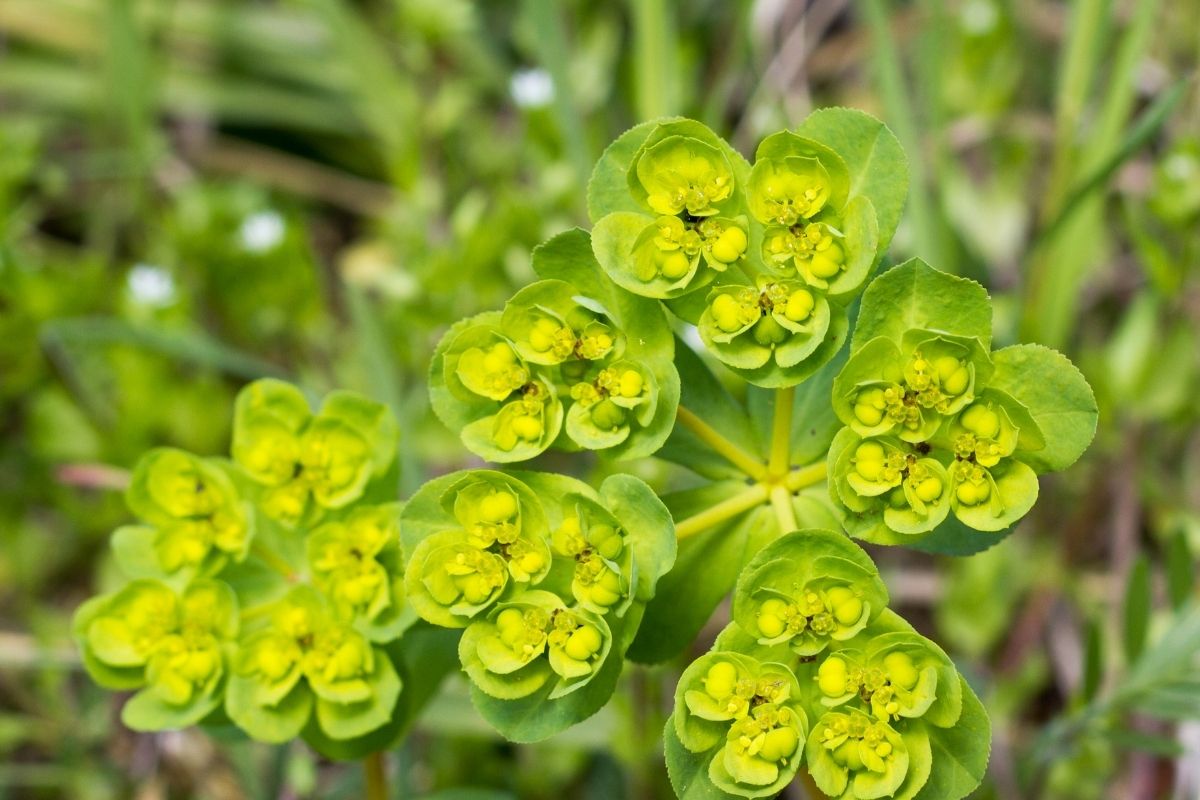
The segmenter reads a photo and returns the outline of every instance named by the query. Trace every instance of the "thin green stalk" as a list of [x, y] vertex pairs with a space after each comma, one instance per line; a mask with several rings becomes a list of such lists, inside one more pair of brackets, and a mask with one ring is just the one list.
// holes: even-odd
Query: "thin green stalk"
[[770, 453], [767, 468], [768, 475], [781, 477], [786, 474], [790, 466], [792, 420], [795, 398], [795, 387], [791, 386], [776, 390]]
[[288, 562], [260, 541], [255, 541], [251, 548], [251, 552], [273, 570], [277, 572], [290, 582], [296, 580], [298, 576]]
[[790, 492], [795, 493], [803, 489], [820, 483], [827, 478], [827, 462], [823, 460], [791, 471], [784, 480], [784, 485]]
[[676, 536], [679, 541], [701, 533], [768, 501], [769, 489], [762, 483], [752, 485], [745, 490], [691, 517], [686, 518], [676, 525]]
[[376, 751], [367, 755], [363, 760], [365, 783], [365, 800], [388, 800], [389, 796], [386, 771], [382, 752]]
[[634, 43], [637, 112], [641, 120], [649, 120], [678, 113], [679, 98], [678, 94], [679, 80], [678, 47], [674, 21], [670, 15], [676, 6], [663, 0], [630, 0]]
[[798, 529], [797, 520], [792, 502], [792, 495], [784, 485], [776, 485], [770, 491], [770, 500], [772, 505], [782, 533], [787, 533]]
[[948, 263], [931, 196], [914, 105], [906, 86], [901, 61], [890, 26], [886, 0], [865, 0], [862, 7], [874, 54], [873, 65], [884, 106], [886, 119], [909, 156], [911, 179], [908, 203], [913, 228], [916, 252], [933, 263], [941, 265]]
[[693, 433], [712, 449], [750, 477], [760, 481], [766, 479], [767, 475], [766, 465], [731, 441], [686, 407], [679, 405], [677, 412], [677, 421]]
[[535, 45], [539, 61], [551, 77], [554, 89], [553, 102], [555, 117], [570, 161], [581, 185], [585, 184], [591, 172], [592, 160], [587, 144], [587, 140], [581, 121], [581, 115], [574, 105], [569, 76], [570, 57], [567, 48], [567, 33], [562, 17], [563, 10], [561, 5], [550, 0], [524, 0], [523, 10], [535, 30]]

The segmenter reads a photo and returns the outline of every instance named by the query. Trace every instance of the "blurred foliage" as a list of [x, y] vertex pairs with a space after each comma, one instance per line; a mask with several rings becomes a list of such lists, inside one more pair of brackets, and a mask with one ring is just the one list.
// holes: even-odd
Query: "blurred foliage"
[[[70, 612], [109, 571], [104, 537], [125, 518], [116, 490], [138, 454], [156, 444], [217, 453], [228, 443], [227, 408], [242, 382], [265, 373], [294, 378], [315, 395], [340, 385], [391, 403], [405, 432], [403, 491], [470, 460], [427, 410], [424, 373], [434, 343], [451, 320], [495, 306], [530, 278], [529, 249], [549, 235], [585, 221], [582, 183], [601, 146], [642, 118], [686, 112], [748, 149], [762, 133], [801, 120], [814, 105], [853, 104], [885, 118], [905, 143], [917, 180], [892, 258], [916, 255], [986, 283], [996, 297], [998, 342], [1036, 340], [1065, 349], [1096, 387], [1103, 413], [1097, 443], [1074, 470], [1043, 482], [1043, 500], [1014, 537], [984, 555], [960, 561], [877, 551], [904, 612], [944, 642], [988, 704], [997, 733], [985, 798], [1188, 797], [1200, 792], [1194, 572], [1200, 541], [1200, 95], [1196, 87], [1198, 0], [1005, 0], [638, 2], [410, 0], [6, 0], [0, 4], [0, 629], [0, 798], [358, 797], [359, 771], [318, 762], [302, 747], [269, 748], [186, 733], [137, 737], [119, 726], [112, 700], [81, 677], [65, 633]], [[517, 748], [495, 739], [469, 707], [462, 682], [451, 681], [417, 734], [390, 760], [411, 794], [447, 790], [436, 798], [669, 797], [657, 748], [676, 669], [630, 670], [621, 702], [549, 744]], [[650, 460], [633, 468], [663, 489], [690, 479]]]

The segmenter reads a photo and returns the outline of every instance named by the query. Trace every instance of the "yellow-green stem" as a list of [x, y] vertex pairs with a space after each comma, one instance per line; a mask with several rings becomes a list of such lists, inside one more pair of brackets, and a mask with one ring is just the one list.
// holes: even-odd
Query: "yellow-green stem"
[[798, 526], [792, 502], [792, 495], [784, 485], [775, 485], [770, 491], [770, 499], [776, 515], [782, 533], [787, 533], [796, 530]]
[[295, 581], [298, 576], [286, 560], [260, 542], [256, 541], [252, 547], [252, 553], [272, 569], [280, 574], [289, 581]]
[[769, 476], [780, 477], [786, 474], [790, 464], [792, 419], [796, 387], [792, 386], [776, 390], [770, 453], [767, 469]]
[[367, 755], [363, 761], [365, 785], [365, 800], [388, 800], [388, 795], [387, 777], [382, 752], [376, 751]]
[[677, 421], [691, 431], [712, 449], [750, 477], [761, 481], [767, 477], [766, 465], [736, 445], [687, 408], [680, 405], [677, 412]]
[[764, 484], [754, 484], [743, 491], [691, 517], [686, 518], [676, 525], [676, 535], [679, 540], [701, 533], [754, 507], [764, 503], [768, 499], [769, 491]]
[[795, 493], [803, 489], [820, 483], [827, 478], [827, 463], [823, 460], [790, 471], [784, 480], [784, 485], [790, 492]]

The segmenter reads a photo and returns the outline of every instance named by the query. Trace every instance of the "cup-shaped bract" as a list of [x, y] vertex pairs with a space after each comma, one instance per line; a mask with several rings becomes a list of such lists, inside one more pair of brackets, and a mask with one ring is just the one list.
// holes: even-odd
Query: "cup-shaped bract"
[[834, 441], [839, 456], [832, 466], [831, 490], [844, 505], [858, 516], [848, 520], [848, 528], [857, 535], [864, 526], [882, 525], [900, 534], [922, 534], [932, 530], [946, 518], [951, 508], [952, 488], [946, 466], [931, 456], [928, 446], [911, 444], [892, 437], [861, 439], [852, 430], [844, 429]]
[[145, 549], [152, 552], [154, 562], [163, 575], [214, 574], [230, 561], [241, 561], [249, 548], [253, 533], [253, 513], [241, 495], [226, 462], [196, 456], [178, 449], [162, 448], [150, 451], [139, 460], [126, 493], [126, 504], [147, 526], [122, 529], [113, 544], [118, 550]]
[[459, 646], [460, 659], [468, 675], [483, 692], [496, 699], [518, 699], [536, 692], [548, 683], [554, 684], [547, 698], [555, 699], [580, 689], [596, 676], [612, 649], [612, 632], [602, 616], [578, 607], [568, 607], [557, 594], [538, 590], [529, 590], [518, 593], [497, 605], [485, 618], [472, 623], [464, 633]]
[[813, 726], [805, 748], [808, 769], [817, 787], [828, 796], [852, 800], [875, 800], [879, 798], [911, 800], [928, 780], [932, 764], [929, 738], [922, 727], [907, 728], [903, 734], [896, 728], [861, 711], [851, 710], [826, 712]]
[[727, 792], [748, 798], [774, 795], [792, 779], [798, 769], [808, 728], [808, 719], [800, 700], [800, 688], [793, 673], [783, 664], [760, 661], [743, 653], [716, 651], [701, 656], [684, 671], [677, 686], [673, 719], [675, 733], [685, 748], [696, 753], [711, 753], [707, 775], [714, 785]]
[[[991, 307], [986, 290], [975, 282], [940, 272], [914, 259], [878, 277], [865, 292], [847, 362], [833, 382], [832, 405], [844, 428], [835, 435], [828, 456], [830, 496], [844, 513], [844, 526], [853, 536], [882, 544], [906, 544], [963, 555], [991, 545], [1029, 511], [1038, 496], [1037, 472], [1064, 468], [1078, 458], [1093, 437], [1097, 415], [1094, 396], [1082, 375], [1065, 357], [1037, 345], [1019, 345], [991, 352]], [[994, 535], [974, 537], [968, 529]]]
[[823, 343], [831, 321], [831, 311], [827, 300], [797, 280], [771, 279], [763, 277], [754, 286], [728, 284], [717, 287], [710, 293], [707, 306], [700, 319], [698, 327], [702, 340], [718, 359], [735, 369], [748, 370], [775, 369], [785, 374], [809, 356]]
[[239, 645], [237, 663], [226, 694], [225, 711], [238, 726], [259, 741], [282, 742], [297, 737], [313, 719], [323, 735], [335, 740], [350, 740], [378, 729], [390, 722], [402, 685], [388, 654], [339, 617], [326, 598], [311, 587], [299, 586], [254, 616], [260, 624], [244, 634]]
[[[530, 459], [555, 444], [563, 448], [643, 454], [658, 448], [670, 430], [665, 419], [677, 401], [677, 377], [670, 362], [673, 346], [660, 309], [628, 308], [637, 332], [631, 345], [622, 325], [605, 306], [603, 298], [585, 297], [578, 287], [564, 280], [548, 279], [535, 282], [513, 295], [501, 313], [486, 313], [456, 325], [439, 343], [431, 370], [430, 389], [435, 411], [446, 424], [461, 431], [463, 442], [474, 452], [499, 463]], [[565, 234], [544, 245], [535, 261], [551, 261], [558, 270], [575, 260], [575, 234]], [[583, 234], [586, 262], [595, 263]], [[664, 380], [673, 388], [664, 400]], [[582, 282], [585, 263], [575, 272]], [[608, 284], [604, 289], [609, 294], [620, 291]]]
[[734, 594], [733, 620], [762, 645], [786, 643], [798, 656], [809, 657], [818, 654], [834, 643], [851, 640], [887, 606], [888, 594], [874, 565], [864, 552], [842, 535], [820, 530], [806, 530], [788, 534], [762, 549], [749, 563], [740, 576]]
[[158, 580], [142, 579], [131, 582], [115, 593], [92, 598], [77, 610], [72, 627], [88, 672], [97, 683], [110, 689], [139, 690], [126, 704], [121, 715], [126, 725], [138, 730], [163, 730], [196, 724], [219, 708], [229, 671], [234, 639], [238, 632], [238, 605], [236, 596], [225, 583], [199, 579], [180, 593]]
[[596, 184], [612, 182], [610, 199], [595, 226], [595, 255], [614, 282], [637, 295], [655, 298], [675, 297], [709, 284], [714, 277], [745, 259], [750, 241], [742, 186], [749, 169], [743, 158], [711, 130], [692, 120], [672, 119], [639, 126], [617, 140], [609, 151], [631, 151], [621, 167], [602, 159], [592, 180]]
[[358, 506], [342, 519], [327, 521], [311, 531], [306, 542], [307, 559], [313, 584], [327, 596], [338, 618], [349, 621], [371, 640], [383, 643], [395, 640], [416, 618], [408, 606], [404, 592], [402, 559], [399, 549], [399, 504], [385, 504], [377, 506]]
[[612, 514], [599, 503], [585, 495], [574, 493], [563, 498], [562, 521], [552, 533], [551, 540], [555, 555], [574, 560], [574, 571], [570, 588], [572, 596], [581, 607], [602, 615], [611, 612], [622, 616], [633, 601], [638, 583], [637, 565], [626, 532]]
[[[418, 509], [427, 502], [434, 506], [429, 519], [421, 522], [421, 537], [407, 554], [405, 574], [406, 593], [416, 613], [429, 622], [445, 627], [464, 627], [498, 600], [510, 583], [534, 587], [546, 576], [551, 566], [548, 523], [540, 500], [523, 482], [497, 472], [477, 471], [460, 475], [446, 487], [429, 485], [418, 494]], [[438, 491], [438, 497], [426, 497]]]
[[899, 343], [883, 336], [873, 339], [852, 355], [835, 380], [833, 391], [833, 406], [840, 420], [861, 436], [893, 435], [909, 442], [923, 442], [933, 438], [944, 423], [973, 401], [978, 390], [992, 373], [992, 366], [986, 351], [977, 340], [913, 329]]
[[782, 275], [799, 279], [816, 291], [836, 297], [852, 295], [861, 287], [876, 259], [879, 234], [875, 211], [868, 196], [851, 196], [851, 180], [847, 164], [833, 148], [785, 130], [764, 139], [758, 149], [747, 187], [747, 204], [754, 220], [763, 226], [761, 261]]
[[369, 481], [387, 471], [394, 460], [397, 432], [394, 418], [385, 406], [350, 392], [338, 391], [327, 395], [318, 414], [313, 414], [303, 394], [295, 386], [273, 379], [263, 379], [246, 386], [239, 394], [235, 406], [232, 454], [236, 462], [260, 488], [259, 506], [265, 514], [287, 525], [296, 525], [303, 519], [316, 521], [327, 510], [342, 508], [361, 498]]
[[816, 673], [821, 705], [842, 709], [855, 707], [878, 720], [892, 724], [904, 719], [919, 719], [940, 727], [950, 727], [959, 717], [962, 710], [962, 689], [957, 670], [946, 654], [931, 641], [911, 630], [899, 629], [881, 631], [870, 627], [847, 646], [821, 656]]

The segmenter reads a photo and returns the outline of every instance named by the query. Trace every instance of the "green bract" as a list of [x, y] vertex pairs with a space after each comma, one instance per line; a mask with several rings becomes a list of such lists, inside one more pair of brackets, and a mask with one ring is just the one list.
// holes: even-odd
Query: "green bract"
[[811, 656], [822, 651], [832, 642], [850, 640], [884, 609], [888, 600], [887, 591], [870, 560], [861, 550], [842, 535], [814, 530], [782, 538], [761, 550], [744, 569], [734, 594], [733, 619], [764, 646], [785, 643], [799, 656]]
[[463, 634], [459, 649], [462, 664], [474, 683], [486, 694], [499, 699], [517, 699], [531, 694], [548, 683], [554, 684], [548, 699], [555, 699], [583, 687], [599, 672], [611, 650], [612, 638], [608, 625], [601, 616], [582, 608], [568, 608], [558, 596], [550, 592], [532, 590], [519, 593], [497, 606], [487, 619], [472, 623]]
[[347, 622], [340, 621], [326, 598], [309, 587], [299, 586], [255, 618], [263, 621], [247, 630], [240, 642], [236, 667], [226, 695], [225, 712], [240, 727], [261, 741], [280, 742], [299, 736], [315, 712], [316, 725], [324, 735], [339, 741], [363, 736], [389, 723], [402, 685], [387, 653], [373, 644]]
[[617, 140], [605, 156], [622, 162], [620, 166], [602, 159], [593, 176], [591, 190], [611, 182], [605, 193], [603, 213], [592, 207], [596, 256], [610, 277], [621, 287], [644, 297], [662, 298], [675, 297], [706, 285], [745, 257], [749, 239], [743, 189], [749, 165], [729, 145], [704, 126], [691, 120], [675, 119], [638, 126]]
[[[1090, 388], [1067, 359], [1042, 347], [1018, 346], [991, 353], [991, 310], [985, 291], [975, 283], [937, 272], [915, 259], [878, 278], [866, 292], [848, 360], [833, 385], [833, 408], [845, 427], [835, 438], [828, 455], [831, 497], [845, 510], [847, 529], [855, 536], [885, 544], [929, 541], [928, 547], [960, 551], [981, 549], [996, 538], [970, 543], [936, 533], [952, 515], [961, 526], [987, 533], [1004, 531], [1028, 512], [1038, 496], [1037, 471], [1065, 467], [1083, 451], [1095, 429], [1096, 409]], [[1047, 381], [1058, 391], [1040, 388]]]
[[892, 798], [904, 800], [914, 797], [927, 780], [932, 760], [928, 738], [923, 730], [917, 729], [903, 735], [890, 725], [858, 711], [828, 712], [817, 722], [807, 740], [806, 751], [810, 772], [818, 788], [829, 796], [846, 800], [873, 800], [877, 798]]
[[708, 779], [721, 790], [746, 797], [764, 797], [776, 795], [795, 775], [801, 761], [803, 744], [808, 731], [808, 718], [800, 703], [800, 690], [794, 675], [786, 665], [760, 661], [736, 652], [711, 652], [692, 663], [681, 677], [676, 691], [675, 708], [669, 725], [685, 749], [702, 754], [707, 761]]
[[474, 452], [497, 463], [527, 460], [555, 445], [565, 449], [593, 449], [624, 458], [644, 456], [658, 449], [669, 434], [678, 400], [679, 382], [672, 361], [674, 344], [663, 313], [655, 304], [624, 293], [599, 272], [586, 234], [578, 230], [557, 236], [534, 252], [534, 268], [545, 278], [517, 292], [501, 312], [480, 314], [453, 326], [438, 345], [430, 370], [430, 389], [434, 410], [446, 424], [461, 431], [462, 441]]
[[404, 592], [402, 560], [399, 549], [399, 504], [355, 507], [344, 519], [326, 522], [313, 530], [306, 541], [307, 558], [314, 585], [328, 597], [339, 618], [350, 621], [372, 641], [385, 642], [395, 639], [415, 617], [408, 608]]
[[473, 683], [472, 700], [483, 716], [509, 738], [520, 741], [540, 740], [595, 713], [612, 695], [627, 650], [659, 578], [670, 568], [675, 556], [674, 530], [669, 514], [645, 484], [628, 476], [612, 476], [596, 491], [576, 480], [558, 475], [524, 472], [510, 474], [477, 470], [450, 474], [425, 484], [408, 503], [401, 517], [401, 539], [406, 558], [406, 587], [412, 607], [426, 620], [440, 626], [466, 628], [458, 648], [462, 665]]
[[223, 688], [228, 676], [234, 638], [238, 631], [238, 602], [231, 589], [223, 583], [207, 580], [197, 581], [180, 594], [159, 580], [134, 580], [115, 593], [90, 599], [76, 613], [73, 629], [89, 674], [101, 685], [118, 690], [139, 690], [123, 708], [122, 719], [128, 726], [142, 731], [195, 725], [220, 707]]
[[[637, 295], [668, 300], [673, 312], [699, 327], [703, 341], [718, 358], [750, 382], [767, 388], [796, 385], [833, 357], [844, 342], [848, 325], [844, 307], [860, 290], [895, 227], [907, 180], [903, 157], [891, 133], [867, 116], [835, 108], [810, 118], [813, 134], [781, 132], [762, 141], [752, 167], [709, 129], [689, 120], [668, 120], [636, 126], [613, 143], [597, 165], [589, 187], [589, 211], [596, 225], [593, 242], [597, 259], [616, 283]], [[878, 199], [884, 211], [877, 214], [874, 200]]]
[[114, 547], [119, 554], [139, 550], [150, 559], [141, 572], [149, 576], [182, 574], [185, 578], [198, 573], [213, 574], [230, 561], [244, 558], [253, 535], [253, 514], [242, 498], [226, 463], [215, 459], [203, 459], [180, 450], [165, 448], [150, 451], [137, 463], [126, 496], [127, 506], [147, 525], [122, 528], [114, 538]]
[[297, 388], [277, 380], [265, 379], [249, 384], [238, 396], [235, 408], [232, 454], [236, 462], [261, 488], [260, 508], [270, 517], [293, 526], [303, 518], [315, 519], [328, 510], [342, 508], [361, 497], [369, 481], [387, 470], [394, 458], [396, 434], [395, 421], [385, 406], [348, 392], [331, 392], [315, 416], [303, 394]]
[[[677, 689], [674, 713], [667, 731], [668, 770], [677, 791], [711, 789], [746, 798], [778, 794], [802, 757], [817, 786], [830, 797], [856, 799], [923, 797], [956, 800], [976, 788], [985, 768], [990, 734], [978, 702], [943, 651], [886, 608], [887, 594], [869, 557], [844, 536], [819, 529], [787, 534], [761, 550], [742, 572], [734, 595], [734, 620], [718, 637], [713, 650], [687, 667]], [[784, 704], [795, 717], [810, 722], [797, 726], [802, 739], [785, 735], [791, 770], [786, 777], [773, 775], [760, 764], [747, 765], [729, 756], [729, 746], [738, 754], [771, 750], [754, 710]], [[721, 746], [720, 763], [744, 767], [739, 780], [717, 767], [712, 755]]]

